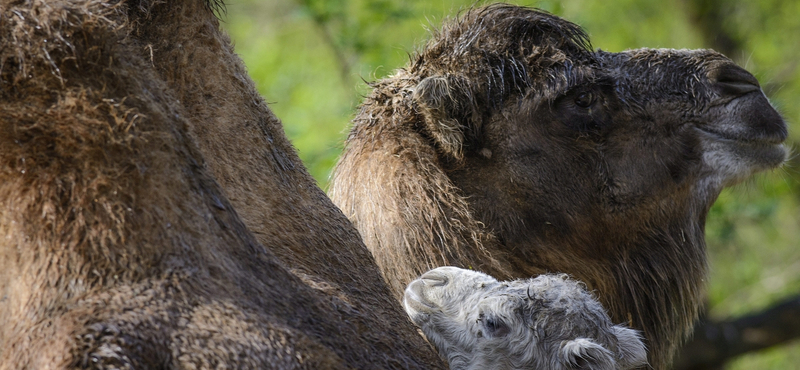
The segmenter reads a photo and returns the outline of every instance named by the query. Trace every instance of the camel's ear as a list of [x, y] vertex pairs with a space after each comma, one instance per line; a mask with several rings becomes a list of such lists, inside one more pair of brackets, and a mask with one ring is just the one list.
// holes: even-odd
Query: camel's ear
[[474, 106], [473, 99], [466, 81], [462, 78], [451, 75], [444, 76], [438, 75], [425, 78], [414, 89], [413, 98], [425, 121], [425, 128], [436, 142], [440, 150], [458, 159], [462, 157], [462, 148], [465, 141], [465, 137]]
[[618, 364], [621, 369], [639, 368], [647, 364], [647, 356], [646, 349], [641, 336], [638, 331], [626, 327], [621, 325], [616, 325], [612, 328], [618, 340]]
[[561, 361], [565, 368], [579, 370], [610, 370], [615, 369], [616, 363], [611, 352], [602, 346], [587, 338], [579, 338], [562, 343], [561, 351]]

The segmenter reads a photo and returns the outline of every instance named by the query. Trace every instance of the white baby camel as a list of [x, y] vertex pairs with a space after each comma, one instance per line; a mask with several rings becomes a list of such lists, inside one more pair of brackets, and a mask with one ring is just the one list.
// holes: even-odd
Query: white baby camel
[[581, 283], [562, 275], [541, 275], [531, 279], [501, 282], [486, 274], [454, 267], [440, 267], [428, 272], [409, 284], [405, 292], [404, 307], [412, 320], [449, 363], [451, 370], [488, 369], [506, 370], [517, 369], [560, 370], [574, 369], [599, 370], [626, 370], [646, 365], [646, 350], [638, 332], [621, 325], [613, 325], [603, 307]]

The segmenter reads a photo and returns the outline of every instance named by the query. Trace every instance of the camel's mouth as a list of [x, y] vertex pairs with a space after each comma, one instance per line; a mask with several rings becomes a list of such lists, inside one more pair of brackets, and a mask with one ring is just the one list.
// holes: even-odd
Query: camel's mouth
[[[755, 78], [747, 72], [736, 67], [725, 73], [729, 74], [736, 72], [740, 78], [729, 78], [716, 83], [729, 90], [738, 89], [740, 93], [726, 95], [735, 95], [735, 98], [722, 105], [711, 108], [708, 113], [712, 119], [709, 123], [696, 125], [707, 144], [707, 148], [716, 151], [717, 155], [724, 156], [729, 165], [737, 163], [739, 168], [764, 169], [774, 167], [783, 163], [787, 156], [787, 149], [783, 144], [788, 136], [787, 125], [781, 116], [758, 87]], [[746, 88], [736, 85], [737, 83], [753, 85]], [[745, 78], [740, 76], [749, 77], [747, 81], [739, 82]]]
[[764, 146], [768, 146], [773, 147], [777, 146], [781, 147], [786, 138], [785, 134], [777, 134], [761, 135], [754, 137], [748, 137], [736, 132], [726, 132], [723, 130], [718, 130], [705, 126], [707, 127], [697, 127], [698, 130], [709, 136], [713, 139], [719, 141], [728, 141], [735, 142], [741, 145]]
[[709, 175], [717, 180], [711, 182], [725, 187], [734, 185], [741, 182], [756, 173], [776, 168], [785, 162], [788, 156], [788, 150], [783, 143], [783, 138], [779, 135], [750, 135], [743, 137], [737, 129], [732, 132], [704, 127], [697, 129], [703, 146], [703, 161], [705, 165], [710, 170]]
[[418, 318], [414, 317], [421, 315], [420, 319], [424, 319], [430, 313], [438, 310], [438, 307], [427, 299], [425, 294], [426, 284], [423, 279], [417, 279], [410, 283], [406, 289], [404, 295], [403, 304], [407, 312], [413, 321], [417, 322]]

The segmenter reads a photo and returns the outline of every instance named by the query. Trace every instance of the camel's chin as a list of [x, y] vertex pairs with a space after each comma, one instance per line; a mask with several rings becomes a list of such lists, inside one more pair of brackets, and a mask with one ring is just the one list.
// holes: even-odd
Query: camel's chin
[[404, 300], [404, 307], [408, 316], [414, 324], [418, 326], [422, 326], [430, 320], [431, 312], [431, 308], [417, 301], [410, 301]]

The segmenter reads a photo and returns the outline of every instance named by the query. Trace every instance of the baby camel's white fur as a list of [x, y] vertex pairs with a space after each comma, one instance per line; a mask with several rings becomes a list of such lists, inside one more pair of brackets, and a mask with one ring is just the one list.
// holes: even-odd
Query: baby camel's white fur
[[429, 340], [449, 363], [452, 370], [482, 369], [509, 369], [565, 370], [572, 369], [611, 370], [636, 368], [646, 364], [646, 350], [638, 332], [621, 325], [613, 325], [601, 304], [578, 282], [563, 275], [541, 275], [532, 279], [501, 282], [486, 274], [454, 267], [440, 267], [424, 274], [407, 287], [403, 303], [413, 322], [420, 327]]

